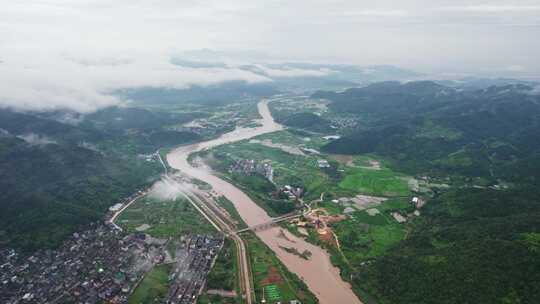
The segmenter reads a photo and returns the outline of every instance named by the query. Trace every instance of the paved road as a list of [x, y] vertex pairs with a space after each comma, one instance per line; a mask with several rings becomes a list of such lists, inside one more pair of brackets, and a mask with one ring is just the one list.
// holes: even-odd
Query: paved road
[[186, 191], [181, 193], [195, 208], [207, 218], [215, 228], [224, 233], [234, 241], [237, 248], [237, 253], [239, 269], [239, 278], [241, 287], [245, 294], [245, 299], [247, 304], [253, 304], [253, 292], [251, 284], [251, 280], [250, 265], [245, 244], [235, 231], [231, 223], [228, 223], [226, 216], [220, 214], [219, 208], [216, 207], [212, 201], [207, 199], [203, 196], [199, 195], [193, 191]]

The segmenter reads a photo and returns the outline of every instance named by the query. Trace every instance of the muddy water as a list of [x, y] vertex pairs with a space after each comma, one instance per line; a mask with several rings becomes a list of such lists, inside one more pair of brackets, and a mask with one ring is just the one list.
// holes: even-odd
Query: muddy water
[[[361, 303], [351, 290], [350, 285], [342, 280], [339, 274], [339, 270], [331, 264], [328, 253], [324, 250], [286, 232], [286, 237], [279, 236], [279, 228], [275, 227], [264, 231], [257, 232], [258, 237], [275, 252], [277, 256], [289, 270], [300, 277], [317, 297], [322, 304], [348, 304]], [[266, 133], [282, 130], [282, 126], [274, 122], [269, 110], [267, 101], [261, 101], [258, 105], [259, 112], [262, 117], [261, 122], [262, 126], [254, 128], [240, 128], [225, 134], [216, 139], [175, 149], [166, 156], [170, 165], [188, 175], [204, 181], [212, 186], [214, 190], [228, 198], [235, 206], [243, 220], [250, 226], [267, 222], [271, 220], [270, 216], [244, 193], [233, 185], [215, 176], [210, 172], [202, 168], [192, 167], [187, 160], [191, 153], [229, 143], [246, 139]], [[309, 250], [312, 254], [311, 258], [307, 260], [286, 252], [280, 246], [297, 248], [299, 252]]]

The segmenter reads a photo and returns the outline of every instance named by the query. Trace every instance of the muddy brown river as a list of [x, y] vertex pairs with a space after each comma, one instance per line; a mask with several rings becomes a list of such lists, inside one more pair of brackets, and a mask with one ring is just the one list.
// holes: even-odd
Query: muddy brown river
[[[280, 228], [274, 227], [267, 230], [256, 232], [257, 236], [270, 248], [274, 251], [276, 255], [289, 270], [301, 278], [322, 304], [347, 304], [362, 303], [351, 290], [351, 285], [342, 280], [339, 274], [339, 270], [331, 264], [329, 255], [325, 250], [289, 233], [285, 232], [287, 238], [279, 236]], [[264, 100], [258, 103], [258, 109], [262, 119], [260, 120], [261, 126], [253, 128], [239, 128], [216, 139], [177, 148], [167, 155], [167, 160], [170, 166], [194, 178], [202, 180], [211, 185], [216, 192], [224, 196], [232, 202], [242, 218], [248, 226], [269, 222], [272, 218], [242, 191], [233, 185], [214, 175], [208, 169], [192, 166], [188, 161], [188, 156], [192, 153], [215, 147], [221, 145], [251, 138], [263, 134], [278, 131], [284, 129], [281, 125], [274, 122], [268, 107], [268, 101]], [[311, 258], [306, 260], [285, 251], [279, 246], [288, 247], [295, 247], [300, 252], [308, 249], [312, 254]]]

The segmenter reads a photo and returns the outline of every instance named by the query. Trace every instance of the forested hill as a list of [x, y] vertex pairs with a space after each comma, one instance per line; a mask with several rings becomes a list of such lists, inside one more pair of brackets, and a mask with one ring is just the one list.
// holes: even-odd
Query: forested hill
[[535, 94], [532, 86], [522, 85], [495, 86], [479, 90], [459, 90], [431, 82], [419, 82], [403, 84], [387, 82], [339, 93], [319, 92], [312, 97], [330, 100], [329, 108], [336, 113], [354, 113], [362, 119], [359, 128], [326, 145], [323, 150], [339, 154], [372, 154], [387, 161], [392, 168], [426, 179], [444, 181], [446, 187], [434, 189], [431, 197], [422, 193], [414, 194], [428, 197], [428, 203], [421, 211], [422, 215], [407, 224], [408, 237], [384, 255], [357, 269], [352, 280], [354, 288], [360, 288], [376, 299], [378, 304], [409, 303], [476, 303], [540, 303], [540, 165], [540, 96]]
[[76, 230], [79, 226], [102, 218], [107, 208], [122, 198], [147, 185], [163, 171], [158, 161], [149, 162], [137, 155], [141, 153], [154, 153], [159, 147], [176, 145], [200, 139], [199, 135], [187, 131], [177, 132], [163, 128], [169, 124], [187, 122], [197, 115], [172, 114], [129, 108], [108, 108], [83, 117], [75, 117], [79, 122], [74, 124], [52, 119], [74, 113], [19, 113], [7, 110], [0, 110], [0, 244], [30, 251], [40, 248], [53, 247], [67, 235]]
[[428, 81], [403, 84], [395, 83], [382, 83], [358, 89], [353, 89], [340, 93], [318, 92], [313, 97], [331, 100], [330, 108], [337, 113], [355, 113], [366, 118], [358, 130], [323, 147], [325, 151], [341, 154], [375, 153], [393, 160], [396, 166], [405, 171], [417, 173], [423, 171], [429, 174], [459, 174], [493, 179], [513, 177], [527, 178], [524, 174], [515, 174], [516, 170], [525, 170], [524, 162], [538, 169], [540, 156], [540, 96], [532, 94], [534, 88], [523, 85], [511, 85], [472, 91], [461, 91]]

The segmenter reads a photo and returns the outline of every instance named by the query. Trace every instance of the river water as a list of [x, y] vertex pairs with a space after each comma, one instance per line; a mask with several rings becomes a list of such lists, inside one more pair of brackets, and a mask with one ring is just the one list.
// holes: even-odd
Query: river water
[[[331, 264], [329, 254], [321, 248], [311, 244], [285, 231], [286, 237], [280, 236], [280, 227], [275, 227], [262, 231], [256, 232], [257, 236], [270, 248], [274, 251], [276, 255], [289, 270], [301, 278], [322, 304], [362, 304], [352, 291], [350, 284], [342, 280], [339, 274], [339, 270]], [[240, 215], [249, 227], [270, 221], [271, 217], [242, 191], [233, 185], [212, 174], [209, 170], [199, 167], [193, 167], [188, 161], [188, 156], [192, 153], [229, 143], [251, 138], [263, 134], [278, 131], [284, 128], [280, 125], [275, 123], [268, 107], [268, 101], [264, 100], [258, 103], [258, 109], [262, 119], [260, 120], [261, 126], [253, 128], [239, 128], [223, 135], [216, 139], [177, 148], [167, 155], [167, 160], [170, 166], [194, 178], [202, 180], [211, 185], [216, 192], [224, 196], [232, 202]], [[298, 256], [285, 251], [279, 246], [296, 248], [300, 253], [307, 249], [313, 254], [308, 261]]]

